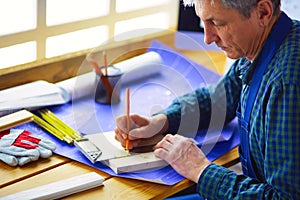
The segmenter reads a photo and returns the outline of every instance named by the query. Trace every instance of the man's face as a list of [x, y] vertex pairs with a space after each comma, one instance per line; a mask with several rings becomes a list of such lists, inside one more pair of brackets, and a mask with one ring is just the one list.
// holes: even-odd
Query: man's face
[[210, 3], [210, 0], [202, 0], [197, 4], [195, 9], [197, 14], [202, 20], [204, 24], [205, 37], [205, 41], [208, 45], [213, 42], [222, 49], [229, 58], [235, 59], [243, 57], [246, 57], [250, 59], [254, 58], [257, 51], [257, 46], [262, 33], [261, 32], [258, 25], [258, 21], [256, 20], [256, 16], [253, 11], [252, 11], [249, 19], [245, 17], [235, 10], [225, 8], [219, 0], [215, 0], [213, 4]]

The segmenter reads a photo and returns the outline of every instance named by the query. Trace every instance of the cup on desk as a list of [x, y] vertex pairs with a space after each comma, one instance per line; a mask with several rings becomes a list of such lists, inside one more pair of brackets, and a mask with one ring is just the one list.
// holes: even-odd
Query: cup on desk
[[[97, 74], [97, 82], [95, 96], [95, 101], [102, 104], [115, 104], [120, 102], [120, 91], [121, 85], [119, 82], [121, 78], [122, 74], [121, 70], [120, 69], [113, 66], [108, 66], [107, 69], [107, 74], [103, 73], [102, 74], [102, 75]], [[105, 72], [104, 67], [101, 67], [102, 72]]]

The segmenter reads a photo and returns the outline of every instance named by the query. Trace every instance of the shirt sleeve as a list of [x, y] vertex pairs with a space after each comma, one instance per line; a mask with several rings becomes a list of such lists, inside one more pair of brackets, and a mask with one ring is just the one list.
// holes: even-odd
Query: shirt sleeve
[[175, 99], [169, 107], [160, 112], [167, 116], [169, 123], [169, 128], [168, 132], [172, 133], [176, 133], [197, 132], [198, 130], [207, 128], [210, 126], [219, 126], [223, 127], [225, 123], [231, 121], [235, 116], [235, 112], [238, 102], [241, 90], [241, 81], [239, 75], [239, 69], [240, 61], [237, 61], [230, 69], [227, 74], [220, 79], [217, 84], [202, 88], [197, 89], [191, 93], [189, 93]]
[[265, 188], [266, 185], [260, 183], [255, 179], [250, 178], [243, 175], [239, 175], [232, 171], [228, 169], [218, 165], [212, 163], [207, 167], [205, 169], [201, 175], [199, 179], [197, 187], [197, 191], [200, 193], [203, 198], [214, 199], [264, 199], [261, 195], [265, 189], [267, 190], [269, 189]]
[[[272, 87], [268, 96], [264, 97], [267, 99], [265, 113], [261, 132], [262, 138], [256, 138], [258, 143], [256, 151], [252, 151], [255, 160], [260, 160], [259, 170], [262, 175], [259, 181], [243, 175], [239, 175], [223, 167], [213, 164], [209, 165], [200, 176], [198, 183], [198, 191], [204, 198], [215, 199], [300, 199], [300, 117], [299, 113], [300, 107], [300, 88], [298, 83], [282, 83], [282, 82]], [[260, 156], [263, 160], [259, 159]]]

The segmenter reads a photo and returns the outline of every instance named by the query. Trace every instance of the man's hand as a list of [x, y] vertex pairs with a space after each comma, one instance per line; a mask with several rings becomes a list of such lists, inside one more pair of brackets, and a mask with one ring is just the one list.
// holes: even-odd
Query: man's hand
[[178, 135], [172, 135], [168, 134], [154, 147], [155, 151], [154, 150], [155, 155], [167, 161], [173, 168], [175, 170], [180, 174], [193, 182], [197, 183], [200, 176], [203, 171], [210, 163], [210, 162], [205, 156], [202, 151], [198, 148], [192, 139], [188, 138]]
[[149, 118], [144, 117], [133, 113], [130, 117], [130, 129], [129, 134], [126, 125], [126, 120], [127, 120], [125, 115], [120, 116], [116, 118], [116, 123], [117, 127], [115, 129], [115, 134], [116, 132], [115, 138], [120, 142], [122, 146], [125, 146], [125, 142], [127, 137], [129, 137], [130, 143], [129, 149], [140, 146], [146, 146], [151, 144], [155, 144], [163, 138], [162, 133], [166, 130], [168, 125], [166, 116], [162, 114], [157, 115], [153, 117]]

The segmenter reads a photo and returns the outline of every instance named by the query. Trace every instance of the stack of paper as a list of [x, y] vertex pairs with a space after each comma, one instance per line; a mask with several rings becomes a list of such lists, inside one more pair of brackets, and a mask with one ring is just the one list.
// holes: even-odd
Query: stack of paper
[[14, 87], [10, 88], [0, 91], [0, 97], [1, 95], [0, 104], [0, 115], [8, 114], [24, 108], [29, 109], [33, 109], [45, 106], [62, 104], [68, 102], [70, 99], [69, 94], [63, 89], [54, 84], [44, 81], [40, 80], [34, 82]]
[[[95, 144], [103, 153], [98, 157], [96, 161], [102, 162], [108, 166], [117, 174], [132, 172], [138, 172], [136, 171], [146, 170], [165, 167], [169, 164], [160, 158], [156, 157], [153, 152], [152, 147], [149, 151], [143, 152], [139, 152], [133, 150], [131, 151], [126, 151], [116, 139], [115, 141], [115, 135], [114, 131], [108, 131], [110, 132], [99, 133], [86, 135], [85, 138], [87, 138]], [[82, 148], [81, 151], [85, 151]]]

